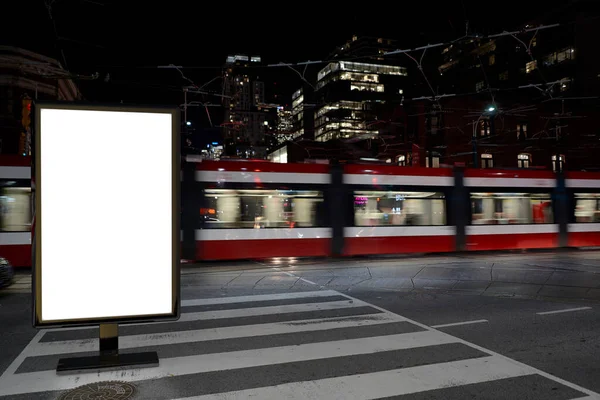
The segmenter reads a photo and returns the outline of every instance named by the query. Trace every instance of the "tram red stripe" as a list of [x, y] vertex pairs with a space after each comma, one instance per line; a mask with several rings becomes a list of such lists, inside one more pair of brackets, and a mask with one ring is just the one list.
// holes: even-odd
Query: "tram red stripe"
[[466, 244], [467, 250], [472, 251], [498, 250], [521, 249], [528, 249], [551, 248], [558, 247], [558, 233], [534, 233], [532, 234], [503, 234], [495, 235], [491, 234], [485, 235], [467, 235], [466, 240]]
[[27, 244], [21, 244], [17, 245], [0, 245], [0, 256], [6, 258], [12, 266], [17, 267], [29, 267], [32, 265], [31, 254], [31, 245]]
[[220, 260], [251, 259], [277, 257], [322, 257], [330, 255], [330, 239], [272, 239], [270, 240], [238, 240], [216, 241], [197, 241], [197, 249], [196, 258], [200, 260]]
[[455, 249], [455, 236], [443, 235], [445, 236], [404, 236], [372, 237], [345, 237], [344, 255], [352, 256], [357, 255], [391, 254], [414, 253], [451, 252]]
[[600, 246], [600, 232], [568, 232], [568, 246], [573, 247], [591, 247]]

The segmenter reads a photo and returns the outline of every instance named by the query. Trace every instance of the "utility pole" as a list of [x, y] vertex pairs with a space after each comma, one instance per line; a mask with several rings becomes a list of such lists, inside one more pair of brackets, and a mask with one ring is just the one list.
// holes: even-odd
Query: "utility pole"
[[187, 124], [187, 106], [188, 108], [187, 100], [187, 96], [188, 88], [186, 87], [185, 86], [183, 90], [184, 92], [184, 123]]

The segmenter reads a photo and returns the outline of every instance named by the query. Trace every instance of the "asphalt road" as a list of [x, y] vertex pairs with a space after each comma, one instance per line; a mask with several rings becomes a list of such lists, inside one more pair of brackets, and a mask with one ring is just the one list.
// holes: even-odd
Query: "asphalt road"
[[338, 399], [600, 399], [600, 312], [600, 251], [576, 251], [555, 253], [470, 255], [338, 260], [301, 260], [279, 259], [257, 263], [236, 263], [187, 266], [182, 272], [182, 317], [179, 322], [121, 327], [121, 352], [157, 351], [161, 360], [160, 367], [64, 376], [54, 372], [59, 357], [93, 354], [97, 347], [97, 329], [68, 329], [36, 332], [31, 326], [30, 290], [27, 273], [20, 274], [18, 286], [0, 292], [0, 399], [55, 399], [68, 390], [86, 383], [113, 380], [132, 382], [137, 388], [139, 399], [201, 399], [234, 398], [281, 399], [285, 398]]

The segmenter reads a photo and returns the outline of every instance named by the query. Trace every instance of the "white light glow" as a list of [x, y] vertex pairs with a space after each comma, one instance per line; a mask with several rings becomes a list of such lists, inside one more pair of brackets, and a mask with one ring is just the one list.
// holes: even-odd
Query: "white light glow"
[[40, 148], [41, 184], [41, 207], [37, 217], [41, 225], [41, 278], [42, 322], [95, 318], [112, 318], [172, 313], [172, 258], [173, 254], [172, 223], [172, 153], [173, 117], [171, 113], [122, 112], [54, 109], [40, 107]]

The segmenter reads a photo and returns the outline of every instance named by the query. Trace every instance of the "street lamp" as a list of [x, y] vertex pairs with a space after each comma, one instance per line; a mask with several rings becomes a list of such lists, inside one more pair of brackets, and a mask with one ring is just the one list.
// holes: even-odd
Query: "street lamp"
[[189, 121], [187, 121], [186, 124], [187, 126], [191, 126], [191, 122]]
[[492, 112], [496, 110], [497, 109], [493, 106], [490, 106], [487, 110], [488, 112]]

